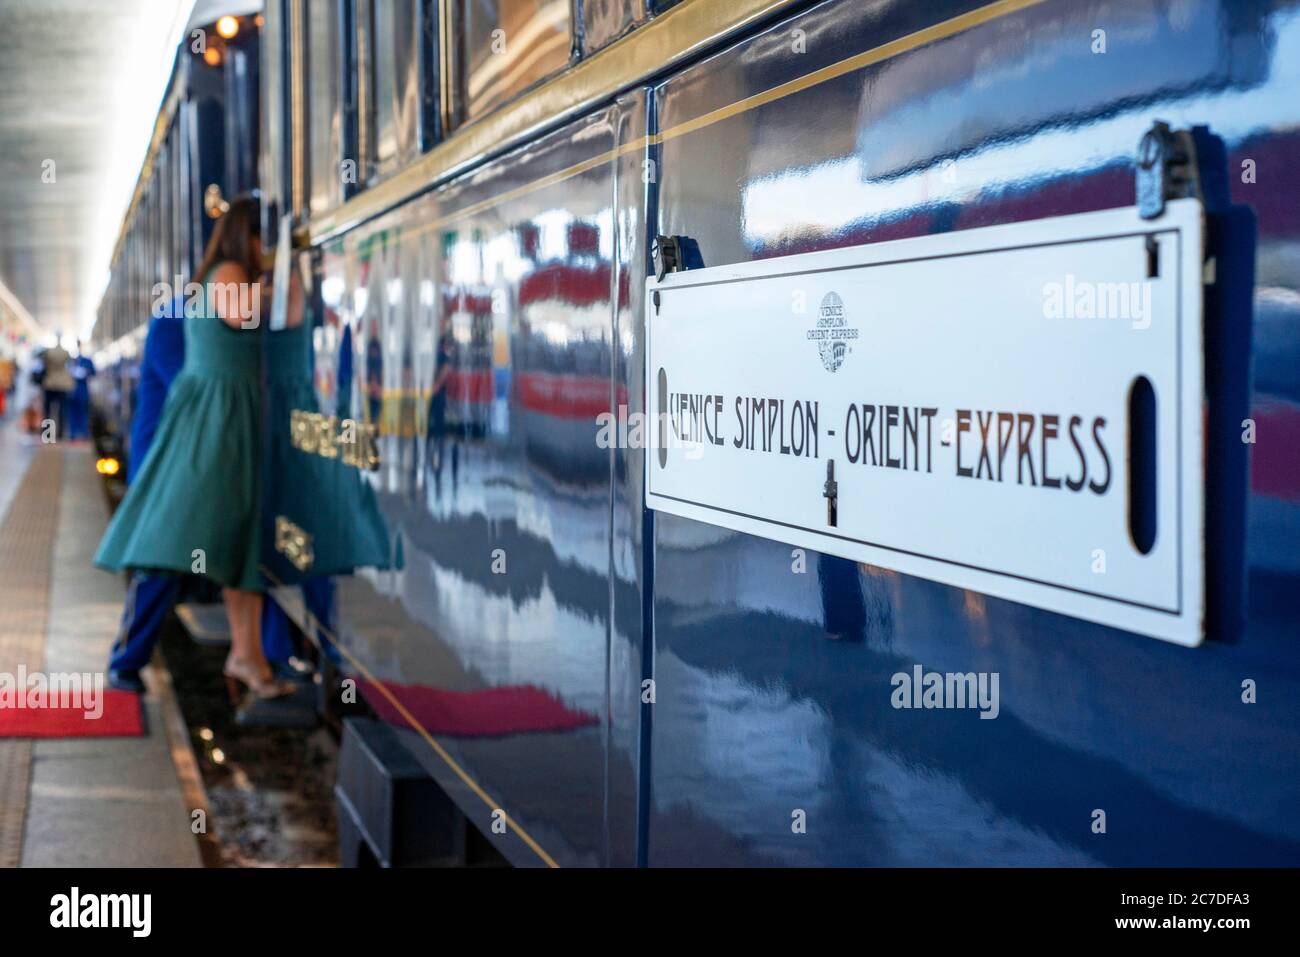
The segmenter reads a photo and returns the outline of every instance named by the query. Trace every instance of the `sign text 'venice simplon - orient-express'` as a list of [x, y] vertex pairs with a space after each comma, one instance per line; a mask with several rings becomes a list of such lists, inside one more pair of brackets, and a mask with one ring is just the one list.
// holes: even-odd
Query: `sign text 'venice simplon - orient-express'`
[[647, 501], [653, 508], [1186, 644], [1201, 640], [1204, 610], [1201, 304], [1202, 212], [1198, 201], [1176, 201], [1158, 222], [1143, 221], [1130, 208], [678, 273], [647, 282], [649, 408], [656, 420], [646, 461]]

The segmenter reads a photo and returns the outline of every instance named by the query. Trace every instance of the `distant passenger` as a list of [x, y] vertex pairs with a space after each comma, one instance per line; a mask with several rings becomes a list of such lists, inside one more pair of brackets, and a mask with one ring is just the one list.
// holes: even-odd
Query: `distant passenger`
[[15, 387], [16, 371], [16, 365], [13, 359], [8, 356], [1, 356], [0, 361], [0, 418], [4, 417], [10, 403], [9, 398]]
[[428, 445], [430, 461], [439, 493], [441, 489], [441, 479], [447, 433], [446, 421], [448, 390], [455, 367], [455, 339], [450, 329], [446, 329], [439, 338], [434, 379], [432, 383], [428, 417]]
[[27, 369], [17, 368], [15, 374], [13, 403], [20, 417], [20, 427], [23, 432], [30, 435], [37, 435], [41, 432], [42, 412], [42, 392], [40, 383], [43, 376], [43, 364], [38, 356], [33, 356]]
[[70, 362], [70, 369], [74, 384], [68, 406], [68, 437], [72, 440], [86, 440], [90, 435], [89, 423], [90, 401], [89, 380], [96, 375], [96, 369], [92, 359], [86, 354], [84, 343], [79, 341], [77, 345], [78, 355]]
[[382, 433], [383, 397], [383, 350], [379, 335], [378, 322], [372, 319], [369, 325], [366, 348], [365, 373], [366, 377], [365, 386], [367, 405], [368, 422], [374, 424]]
[[44, 419], [54, 424], [54, 436], [58, 439], [66, 438], [69, 394], [74, 390], [74, 380], [69, 369], [70, 355], [57, 340], [54, 346], [40, 354], [41, 367], [40, 378], [43, 394]]

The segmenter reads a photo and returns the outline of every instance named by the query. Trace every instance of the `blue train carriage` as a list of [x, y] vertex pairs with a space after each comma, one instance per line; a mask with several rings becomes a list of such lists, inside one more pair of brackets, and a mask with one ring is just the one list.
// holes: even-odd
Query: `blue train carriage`
[[[390, 863], [466, 860], [477, 843], [516, 865], [1251, 865], [1300, 863], [1296, 576], [1300, 575], [1300, 263], [1297, 259], [1300, 5], [1292, 2], [727, 2], [310, 3], [277, 2], [266, 7], [263, 187], [275, 213], [291, 213], [317, 264], [316, 380], [320, 407], [376, 425], [376, 460], [365, 469], [393, 543], [392, 567], [339, 579], [336, 611], [321, 632], [369, 707], [346, 731], [338, 795], [347, 857]], [[1108, 325], [1085, 283], [1122, 274], [1135, 292]]]
[[171, 314], [176, 300], [184, 298], [216, 220], [229, 198], [256, 188], [259, 145], [260, 16], [251, 13], [233, 18], [235, 32], [227, 38], [218, 31], [216, 21], [193, 24], [176, 54], [169, 83], [160, 106], [144, 162], [118, 236], [90, 341], [99, 373], [91, 386], [98, 451], [118, 463], [110, 478], [125, 474], [131, 451], [129, 441], [145, 341], [151, 317]]

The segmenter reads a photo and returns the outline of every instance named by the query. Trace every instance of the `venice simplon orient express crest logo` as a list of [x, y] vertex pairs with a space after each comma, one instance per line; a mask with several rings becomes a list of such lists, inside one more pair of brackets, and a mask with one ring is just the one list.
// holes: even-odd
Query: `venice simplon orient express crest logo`
[[849, 342], [858, 338], [859, 330], [848, 326], [843, 302], [836, 292], [828, 292], [821, 301], [815, 326], [807, 331], [807, 339], [816, 342], [823, 366], [830, 372], [836, 372], [843, 363], [849, 348]]

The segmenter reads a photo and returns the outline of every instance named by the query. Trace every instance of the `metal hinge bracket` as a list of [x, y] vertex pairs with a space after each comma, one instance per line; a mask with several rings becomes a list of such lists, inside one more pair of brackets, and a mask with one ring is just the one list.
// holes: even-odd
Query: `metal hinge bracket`
[[1139, 214], [1144, 219], [1154, 219], [1162, 215], [1167, 201], [1201, 195], [1195, 144], [1191, 131], [1185, 130], [1173, 130], [1164, 121], [1156, 121], [1140, 140], [1136, 163], [1136, 202]]
[[652, 258], [657, 281], [662, 281], [668, 273], [678, 271], [684, 268], [683, 261], [683, 236], [657, 235], [652, 246]]

